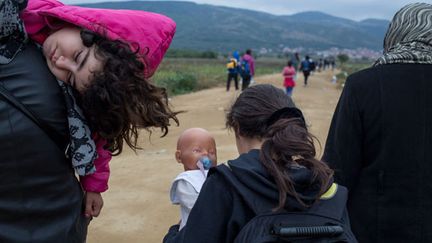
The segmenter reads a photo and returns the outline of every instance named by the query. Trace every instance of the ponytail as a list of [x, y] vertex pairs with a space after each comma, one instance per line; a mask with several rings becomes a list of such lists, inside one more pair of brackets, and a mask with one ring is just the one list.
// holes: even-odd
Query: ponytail
[[308, 132], [303, 119], [299, 117], [293, 118], [281, 118], [268, 127], [268, 133], [263, 137], [264, 141], [261, 148], [260, 159], [267, 171], [274, 179], [279, 191], [279, 204], [275, 210], [279, 210], [283, 208], [287, 198], [287, 194], [296, 199], [301, 205], [306, 207], [310, 206], [303, 201], [295, 190], [295, 186], [291, 178], [287, 169], [294, 165], [299, 165], [307, 168], [313, 173], [311, 184], [316, 184], [320, 185], [320, 189], [314, 202], [327, 190], [334, 172], [324, 163], [315, 158], [316, 153], [314, 143], [315, 137]]

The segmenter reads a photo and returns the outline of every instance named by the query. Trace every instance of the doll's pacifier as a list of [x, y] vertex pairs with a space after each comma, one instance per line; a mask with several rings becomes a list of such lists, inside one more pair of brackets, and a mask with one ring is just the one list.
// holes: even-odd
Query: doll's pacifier
[[198, 163], [201, 163], [204, 169], [207, 170], [211, 168], [212, 167], [212, 163], [208, 156], [203, 156], [199, 159]]

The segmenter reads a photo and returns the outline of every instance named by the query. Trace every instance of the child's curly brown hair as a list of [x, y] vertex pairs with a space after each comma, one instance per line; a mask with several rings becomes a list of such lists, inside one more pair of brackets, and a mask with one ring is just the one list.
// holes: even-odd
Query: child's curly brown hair
[[85, 46], [90, 46], [95, 45], [95, 52], [96, 58], [101, 60], [103, 64], [103, 69], [93, 72], [93, 78], [85, 91], [80, 94], [78, 99], [88, 121], [92, 131], [97, 133], [108, 141], [107, 148], [115, 155], [119, 155], [122, 151], [124, 140], [128, 146], [134, 150], [139, 149], [137, 142], [140, 128], [144, 128], [151, 133], [151, 127], [161, 128], [163, 138], [168, 132], [168, 127], [172, 118], [178, 126], [177, 112], [172, 111], [169, 105], [166, 90], [153, 84], [149, 80], [144, 77], [144, 72], [145, 66], [138, 55], [138, 51], [132, 51], [129, 45], [119, 40], [112, 41], [91, 32], [84, 30], [80, 34]]

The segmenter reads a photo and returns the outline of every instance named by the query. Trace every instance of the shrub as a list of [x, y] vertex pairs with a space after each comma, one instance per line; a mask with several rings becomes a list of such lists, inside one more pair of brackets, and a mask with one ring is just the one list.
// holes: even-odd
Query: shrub
[[219, 56], [218, 55], [216, 52], [212, 51], [202, 51], [192, 50], [174, 49], [169, 49], [166, 54], [165, 57], [176, 58], [204, 58], [215, 59]]
[[191, 73], [178, 71], [172, 72], [165, 72], [157, 77], [156, 84], [159, 86], [165, 87], [167, 90], [169, 95], [175, 95], [188, 93], [197, 90], [198, 84], [197, 77]]
[[340, 63], [341, 67], [342, 66], [347, 62], [349, 61], [349, 56], [345, 54], [341, 54], [337, 55], [337, 58]]
[[341, 65], [341, 70], [336, 76], [337, 78], [337, 82], [340, 83], [342, 87], [343, 87], [346, 81], [347, 77], [353, 73], [354, 73], [363, 69], [367, 68], [371, 66], [371, 63], [369, 62], [362, 62], [356, 63], [352, 62], [350, 63], [346, 63], [346, 65], [342, 66]]

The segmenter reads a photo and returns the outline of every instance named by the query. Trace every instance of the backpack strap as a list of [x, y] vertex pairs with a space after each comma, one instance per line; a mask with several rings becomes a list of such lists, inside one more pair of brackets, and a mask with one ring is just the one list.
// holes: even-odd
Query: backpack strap
[[257, 215], [261, 213], [262, 213], [252, 202], [252, 200], [247, 200], [247, 198], [249, 198], [245, 193], [246, 189], [249, 190], [243, 183], [239, 181], [233, 173], [231, 169], [228, 165], [224, 164], [219, 165], [221, 166], [214, 167], [217, 172], [224, 177], [224, 178], [233, 189], [239, 194], [240, 194], [247, 206]]
[[[321, 197], [318, 203], [314, 204], [311, 208], [307, 210], [308, 212], [326, 216], [339, 220], [343, 217], [343, 215], [347, 199], [348, 193], [346, 188], [335, 183], [333, 183], [325, 193]], [[221, 166], [214, 167], [215, 170], [225, 178], [225, 179], [238, 194], [240, 194], [247, 206], [257, 215], [265, 213], [269, 212], [264, 212], [255, 204], [255, 200], [246, 200], [251, 197], [246, 194], [246, 192], [251, 189], [247, 187], [240, 181], [239, 181], [228, 166], [224, 164], [219, 165]]]
[[332, 184], [329, 188], [320, 198], [322, 200], [327, 200], [333, 198], [337, 192], [338, 188], [338, 184], [334, 183], [332, 183]]
[[[0, 98], [8, 102], [17, 109], [23, 113], [48, 135], [49, 138], [54, 141], [58, 148], [65, 153], [67, 157], [68, 142], [67, 138], [55, 130], [50, 126], [42, 121], [28, 108], [23, 104], [8, 90], [2, 85], [0, 85]], [[66, 145], [63, 148], [62, 145]]]

